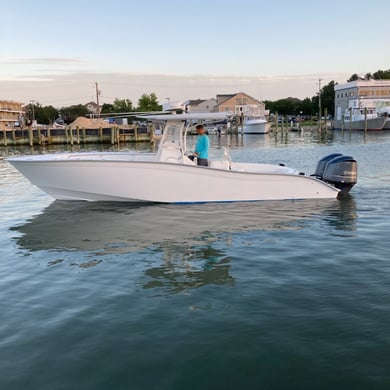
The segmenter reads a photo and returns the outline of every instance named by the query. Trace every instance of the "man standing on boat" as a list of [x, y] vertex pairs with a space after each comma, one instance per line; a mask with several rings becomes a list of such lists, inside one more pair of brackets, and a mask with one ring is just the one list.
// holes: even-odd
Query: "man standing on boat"
[[208, 166], [208, 159], [209, 143], [209, 139], [205, 132], [203, 125], [200, 124], [196, 126], [197, 133], [198, 135], [196, 144], [195, 149], [195, 154], [197, 157], [197, 165], [202, 166]]

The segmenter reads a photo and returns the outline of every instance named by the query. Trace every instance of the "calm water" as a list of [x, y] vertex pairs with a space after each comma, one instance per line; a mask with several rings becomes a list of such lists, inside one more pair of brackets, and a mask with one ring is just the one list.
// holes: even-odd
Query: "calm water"
[[[110, 203], [56, 202], [32, 186], [4, 160], [0, 160], [0, 389], [390, 389], [390, 133], [330, 133], [321, 139], [315, 134], [291, 134], [287, 137], [257, 136], [211, 138], [214, 156], [222, 155], [221, 146], [230, 145], [233, 158], [249, 161], [284, 162], [308, 173], [313, 172], [318, 158], [336, 151], [352, 155], [359, 161], [359, 182], [348, 199], [336, 200], [188, 206], [114, 204]], [[0, 149], [0, 154], [31, 153], [28, 148]]]

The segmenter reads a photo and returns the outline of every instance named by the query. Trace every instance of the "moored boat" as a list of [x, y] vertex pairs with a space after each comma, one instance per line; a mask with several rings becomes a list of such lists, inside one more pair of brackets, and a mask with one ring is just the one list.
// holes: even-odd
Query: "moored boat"
[[244, 122], [243, 131], [244, 134], [266, 134], [269, 132], [271, 125], [263, 116], [258, 116], [252, 115], [254, 116], [248, 116], [244, 118]]
[[377, 111], [375, 107], [367, 107], [363, 108], [359, 107], [350, 107], [345, 111], [344, 118], [344, 122], [335, 122], [334, 129], [366, 130], [370, 131], [373, 130], [381, 130], [385, 127], [386, 120], [383, 116], [379, 116]]

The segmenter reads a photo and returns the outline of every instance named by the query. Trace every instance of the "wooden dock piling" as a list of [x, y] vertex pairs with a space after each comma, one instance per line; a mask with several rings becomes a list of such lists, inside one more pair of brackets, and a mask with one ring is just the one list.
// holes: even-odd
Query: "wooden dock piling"
[[33, 129], [31, 127], [28, 129], [28, 133], [29, 143], [30, 147], [33, 147]]
[[4, 141], [4, 146], [8, 146], [6, 132], [5, 128], [3, 131], [3, 141], [4, 139], [3, 143]]
[[111, 144], [131, 142], [151, 142], [153, 139], [154, 132], [150, 124], [147, 129], [131, 126], [121, 127], [117, 126], [104, 128], [87, 128], [79, 126], [73, 129], [69, 126], [62, 128], [35, 128], [29, 127], [24, 129], [14, 128], [5, 128], [0, 129], [0, 146], [19, 145], [28, 145], [31, 147], [38, 145], [42, 146], [45, 144], [59, 144], [72, 145], [104, 143]]
[[325, 131], [327, 131], [327, 127], [328, 123], [327, 124], [328, 111], [326, 107], [324, 109], [324, 125]]
[[364, 110], [364, 131], [367, 132], [368, 125], [367, 122], [367, 107], [365, 107]]

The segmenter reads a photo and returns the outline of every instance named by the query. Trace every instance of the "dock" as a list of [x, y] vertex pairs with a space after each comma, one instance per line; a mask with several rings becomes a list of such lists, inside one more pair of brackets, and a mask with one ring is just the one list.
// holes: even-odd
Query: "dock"
[[66, 144], [73, 145], [102, 143], [100, 144], [113, 144], [143, 142], [153, 142], [155, 138], [154, 133], [154, 129], [149, 125], [145, 126], [132, 125], [128, 126], [120, 126], [92, 128], [78, 127], [74, 128], [70, 127], [59, 128], [49, 127], [28, 128], [20, 129], [15, 128], [11, 129], [0, 129], [0, 146], [5, 146], [28, 145], [32, 147], [39, 145], [55, 145]]

